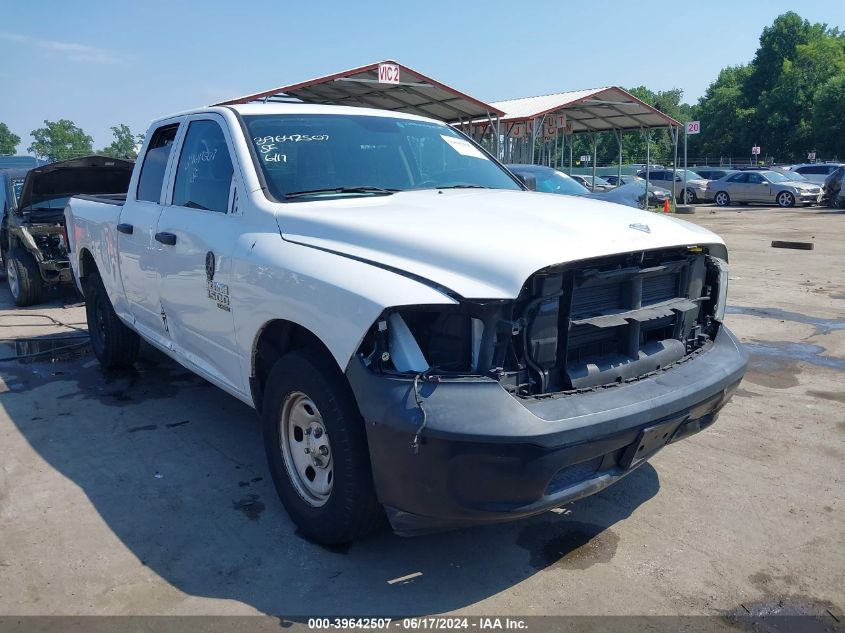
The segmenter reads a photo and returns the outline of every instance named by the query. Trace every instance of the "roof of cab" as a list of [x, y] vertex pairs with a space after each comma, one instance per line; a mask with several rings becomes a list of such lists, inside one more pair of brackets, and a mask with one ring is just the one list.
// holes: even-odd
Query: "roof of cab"
[[239, 104], [220, 106], [210, 106], [188, 110], [157, 119], [152, 123], [154, 125], [177, 118], [207, 112], [215, 112], [220, 113], [230, 109], [243, 116], [258, 115], [307, 114], [331, 114], [349, 116], [371, 116], [431, 122], [446, 125], [441, 121], [412, 114], [372, 108], [349, 106], [324, 105], [301, 103], [253, 103], [251, 104]]

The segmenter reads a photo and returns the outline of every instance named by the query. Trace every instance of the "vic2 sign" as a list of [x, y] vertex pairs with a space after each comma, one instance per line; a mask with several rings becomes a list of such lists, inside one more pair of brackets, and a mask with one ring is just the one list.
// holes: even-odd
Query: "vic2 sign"
[[686, 130], [687, 134], [700, 134], [700, 121], [691, 121], [686, 123]]
[[378, 83], [382, 83], [399, 84], [400, 82], [399, 75], [400, 77], [399, 64], [386, 64], [379, 64], [378, 73]]

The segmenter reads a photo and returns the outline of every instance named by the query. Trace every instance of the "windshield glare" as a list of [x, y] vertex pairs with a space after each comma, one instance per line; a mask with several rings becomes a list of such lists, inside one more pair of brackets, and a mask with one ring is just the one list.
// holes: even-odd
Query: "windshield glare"
[[365, 187], [393, 191], [458, 187], [476, 187], [518, 190], [522, 188], [509, 174], [464, 137], [445, 124], [385, 117], [320, 114], [244, 116], [247, 129], [271, 194], [279, 201], [297, 192], [316, 192], [313, 196], [374, 195], [388, 192], [364, 191], [337, 193], [336, 189]]
[[778, 172], [771, 171], [767, 171], [762, 173], [763, 176], [767, 178], [771, 182], [781, 182], [788, 181], [791, 179]]

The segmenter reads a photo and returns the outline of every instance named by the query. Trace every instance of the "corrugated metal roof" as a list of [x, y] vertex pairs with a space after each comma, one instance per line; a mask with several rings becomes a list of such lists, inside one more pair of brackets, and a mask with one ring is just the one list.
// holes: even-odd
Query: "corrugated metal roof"
[[574, 91], [494, 102], [491, 105], [503, 111], [502, 121], [510, 123], [535, 119], [547, 114], [566, 114], [572, 132], [601, 131], [616, 129], [633, 129], [668, 126], [681, 126], [679, 122], [640, 100], [622, 88], [612, 86], [586, 90]]
[[[395, 61], [386, 60], [350, 70], [221, 102], [214, 105], [226, 105], [297, 99], [306, 103], [370, 107], [425, 116], [453, 123], [503, 114], [499, 109], [439, 82]], [[399, 83], [380, 83], [379, 78], [379, 68], [383, 63], [399, 66]]]

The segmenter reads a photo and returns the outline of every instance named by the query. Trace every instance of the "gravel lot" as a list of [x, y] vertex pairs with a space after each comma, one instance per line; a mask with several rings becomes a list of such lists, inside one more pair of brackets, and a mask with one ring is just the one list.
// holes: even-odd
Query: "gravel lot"
[[[746, 207], [723, 209], [700, 207], [688, 218], [725, 236], [732, 254], [729, 326], [752, 348], [752, 367], [736, 395], [712, 429], [669, 448], [613, 488], [557, 511], [517, 523], [404, 540], [387, 532], [332, 552], [301, 539], [278, 501], [266, 468], [257, 418], [249, 408], [150, 350], [132, 372], [106, 376], [84, 347], [66, 361], [0, 362], [0, 614], [393, 614], [712, 614], [784, 608], [802, 612], [841, 614], [845, 601], [845, 248], [845, 212], [815, 208], [787, 210]], [[15, 309], [3, 281], [0, 304], [4, 357], [24, 351], [22, 341], [70, 329], [53, 325], [40, 314], [84, 328], [84, 310], [69, 293], [35, 309]], [[814, 251], [770, 248], [771, 240], [812, 240]]]

